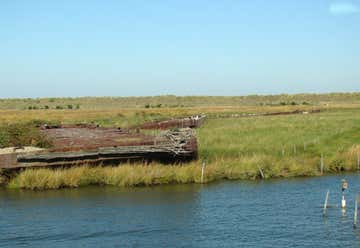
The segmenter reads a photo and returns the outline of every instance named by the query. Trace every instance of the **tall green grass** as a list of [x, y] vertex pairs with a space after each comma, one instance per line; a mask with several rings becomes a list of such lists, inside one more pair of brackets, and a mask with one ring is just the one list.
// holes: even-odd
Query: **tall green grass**
[[13, 188], [42, 189], [55, 189], [65, 187], [78, 187], [90, 185], [99, 185], [128, 186], [153, 185], [162, 184], [199, 182], [200, 178], [200, 172], [195, 164], [192, 164], [184, 166], [166, 166], [157, 164], [147, 165], [134, 165], [127, 164], [116, 167], [103, 167], [99, 166], [95, 167], [85, 166], [76, 167], [65, 169], [26, 169], [10, 181], [8, 187]]
[[[273, 157], [264, 155], [255, 155], [251, 156], [244, 156], [238, 159], [220, 158], [216, 158], [206, 165], [203, 182], [201, 182], [201, 162], [197, 161], [184, 165], [172, 165], [152, 164], [148, 165], [136, 164], [123, 164], [113, 167], [98, 167], [84, 166], [60, 169], [51, 169], [47, 168], [33, 169], [26, 169], [10, 180], [8, 184], [8, 188], [19, 188], [36, 190], [55, 189], [67, 187], [81, 187], [91, 185], [107, 185], [123, 187], [144, 186], [167, 184], [202, 183], [207, 183], [224, 179], [232, 180], [243, 179], [249, 179], [251, 180], [260, 179], [259, 166], [262, 169], [265, 179], [283, 177], [316, 176], [320, 175], [319, 160], [314, 158], [287, 157], [283, 159], [275, 160]], [[344, 171], [351, 171], [357, 168], [356, 161], [350, 158], [354, 151], [348, 151], [347, 153], [339, 155], [335, 160], [331, 160], [324, 169], [324, 173], [329, 173]], [[356, 152], [360, 150], [357, 146]]]
[[215, 119], [209, 120], [198, 131], [200, 151], [200, 157], [211, 161], [217, 158], [224, 158], [235, 160], [244, 156], [261, 155], [271, 157], [273, 161], [299, 158], [319, 158], [322, 152], [327, 160], [331, 160], [340, 153], [344, 153], [353, 146], [360, 144], [360, 110], [354, 109], [352, 110], [344, 110], [333, 112], [325, 112], [320, 114], [298, 115], [244, 118], [222, 119]]

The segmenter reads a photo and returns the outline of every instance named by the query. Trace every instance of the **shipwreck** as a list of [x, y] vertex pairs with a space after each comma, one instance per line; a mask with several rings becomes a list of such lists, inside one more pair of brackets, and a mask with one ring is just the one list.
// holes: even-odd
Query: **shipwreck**
[[[156, 135], [150, 135], [145, 132], [140, 132], [138, 128], [125, 129], [119, 128], [106, 128], [93, 125], [87, 125], [83, 124], [75, 125], [64, 125], [54, 126], [44, 125], [39, 127], [42, 134], [50, 140], [52, 144], [51, 148], [43, 149], [11, 148], [14, 149], [4, 154], [0, 154], [0, 169], [17, 169], [33, 167], [60, 167], [77, 165], [82, 164], [118, 164], [119, 162], [138, 161], [147, 162], [158, 161], [164, 163], [170, 163], [185, 162], [197, 159], [198, 155], [198, 150], [196, 134], [194, 128], [199, 126], [203, 119], [196, 117], [172, 120], [158, 124], [152, 123], [144, 126], [144, 129], [152, 129], [155, 124], [159, 129], [163, 129]], [[164, 129], [165, 127], [173, 127], [172, 129]]]

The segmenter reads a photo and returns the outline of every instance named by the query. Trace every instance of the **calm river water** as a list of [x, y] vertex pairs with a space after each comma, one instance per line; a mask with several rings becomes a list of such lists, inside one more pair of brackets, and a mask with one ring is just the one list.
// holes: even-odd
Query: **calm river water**
[[[207, 185], [184, 185], [162, 186], [147, 188], [121, 189], [113, 187], [95, 187], [38, 192], [0, 189], [0, 247], [173, 247], [347, 247], [360, 247], [360, 233], [352, 227], [355, 194], [360, 191], [360, 176], [355, 174], [314, 178], [272, 180], [255, 182], [241, 181], [223, 182]], [[341, 198], [341, 178], [346, 178], [349, 182], [349, 190], [347, 194], [347, 211], [344, 215], [339, 207], [328, 208], [328, 218], [323, 218], [321, 209], [327, 189], [330, 189], [330, 204], [339, 206]]]

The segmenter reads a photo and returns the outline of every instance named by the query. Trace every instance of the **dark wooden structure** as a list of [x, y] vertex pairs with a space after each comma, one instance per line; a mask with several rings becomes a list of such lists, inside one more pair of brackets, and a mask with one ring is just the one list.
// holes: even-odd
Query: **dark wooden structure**
[[[32, 167], [40, 167], [69, 166], [79, 164], [94, 164], [115, 163], [123, 161], [150, 161], [173, 162], [189, 161], [197, 158], [197, 142], [194, 130], [188, 128], [175, 131], [165, 131], [156, 136], [151, 139], [146, 139], [145, 143], [138, 143], [124, 142], [121, 138], [123, 134], [118, 129], [102, 129], [101, 133], [97, 128], [91, 129], [83, 126], [84, 130], [66, 130], [66, 128], [57, 128], [55, 137], [57, 137], [57, 146], [47, 150], [29, 153], [15, 153], [0, 155], [0, 169], [12, 169]], [[74, 132], [80, 134], [86, 137], [73, 137], [65, 136], [74, 134]], [[132, 136], [128, 133], [124, 136], [128, 139]], [[73, 143], [73, 147], [71, 147], [70, 143]], [[54, 133], [54, 129], [50, 132]], [[105, 133], [107, 135], [100, 135]]]

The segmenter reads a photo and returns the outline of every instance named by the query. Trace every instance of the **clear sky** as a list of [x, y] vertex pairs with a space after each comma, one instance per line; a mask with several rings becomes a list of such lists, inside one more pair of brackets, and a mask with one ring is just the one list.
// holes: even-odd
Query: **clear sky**
[[134, 0], [105, 1], [77, 0], [62, 1], [38, 0], [0, 0], [0, 98], [15, 97], [94, 96], [132, 96], [172, 94], [181, 95], [233, 95], [349, 91], [360, 91], [360, 0], [343, 1], [319, 0], [244, 0], [231, 1], [223, 0], [138, 1]]

